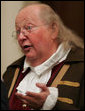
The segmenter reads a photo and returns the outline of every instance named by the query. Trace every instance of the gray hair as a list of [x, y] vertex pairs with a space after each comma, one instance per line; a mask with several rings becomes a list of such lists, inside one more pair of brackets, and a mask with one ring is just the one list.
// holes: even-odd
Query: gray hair
[[59, 31], [58, 33], [58, 37], [57, 37], [59, 40], [59, 42], [63, 42], [67, 47], [68, 44], [69, 47], [73, 47], [78, 46], [76, 47], [84, 48], [84, 44], [82, 39], [70, 29], [66, 27], [61, 19], [57, 13], [49, 6], [45, 4], [41, 4], [41, 6], [39, 3], [41, 11], [40, 12], [40, 16], [42, 20], [45, 20], [43, 21], [49, 24], [52, 23], [56, 23], [58, 27]]

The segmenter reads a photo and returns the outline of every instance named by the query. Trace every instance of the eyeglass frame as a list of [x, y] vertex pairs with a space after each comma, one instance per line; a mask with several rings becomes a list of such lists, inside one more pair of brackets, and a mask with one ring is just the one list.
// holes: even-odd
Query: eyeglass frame
[[[27, 25], [29, 26], [26, 27], [25, 25], [23, 29], [25, 30], [30, 33], [36, 30], [37, 29], [33, 30], [32, 29], [40, 27], [46, 25], [49, 25], [47, 24], [43, 24], [45, 25], [34, 26]], [[16, 37], [20, 35], [21, 31], [19, 32], [18, 33], [18, 29], [17, 31], [13, 31], [12, 33], [12, 37]], [[27, 27], [31, 27], [32, 28], [27, 29]], [[16, 33], [15, 35], [13, 34]], [[29, 30], [30, 31], [28, 31], [28, 30]], [[23, 34], [24, 34], [24, 33], [23, 32]]]

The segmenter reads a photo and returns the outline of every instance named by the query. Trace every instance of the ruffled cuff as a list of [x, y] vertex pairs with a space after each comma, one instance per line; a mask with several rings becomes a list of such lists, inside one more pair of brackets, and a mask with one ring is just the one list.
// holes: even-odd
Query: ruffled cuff
[[47, 98], [41, 110], [51, 110], [55, 105], [57, 101], [58, 95], [58, 88], [53, 87], [49, 87], [50, 94]]

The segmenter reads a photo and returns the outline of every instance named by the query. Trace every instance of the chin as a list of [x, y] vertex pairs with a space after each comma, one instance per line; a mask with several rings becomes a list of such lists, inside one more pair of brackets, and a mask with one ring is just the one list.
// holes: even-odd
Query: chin
[[33, 60], [37, 57], [33, 54], [28, 53], [26, 54], [25, 55], [28, 60]]

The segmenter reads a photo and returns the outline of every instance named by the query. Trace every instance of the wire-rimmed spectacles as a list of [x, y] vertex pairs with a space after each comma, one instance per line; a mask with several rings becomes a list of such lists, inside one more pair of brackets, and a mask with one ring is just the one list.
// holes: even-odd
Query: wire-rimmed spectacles
[[[22, 31], [23, 32], [25, 32], [23, 33], [24, 35], [26, 31], [28, 33], [30, 33], [34, 31], [38, 29], [36, 28], [46, 25], [49, 25], [47, 24], [43, 24], [45, 25], [34, 26], [33, 25], [31, 26], [32, 25], [24, 26], [24, 27], [21, 32], [21, 30], [22, 29], [17, 30], [12, 32], [12, 37], [18, 37]], [[24, 29], [25, 31], [23, 31]]]

